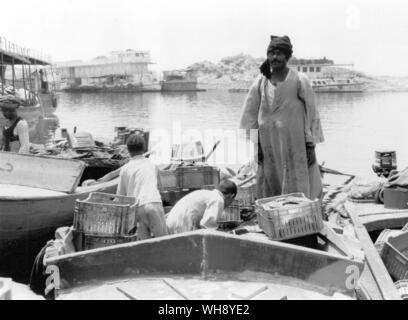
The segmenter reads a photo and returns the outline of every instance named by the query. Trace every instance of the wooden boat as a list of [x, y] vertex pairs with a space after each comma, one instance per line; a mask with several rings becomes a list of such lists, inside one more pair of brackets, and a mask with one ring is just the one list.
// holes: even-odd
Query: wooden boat
[[2, 262], [0, 268], [12, 261], [10, 259], [6, 264], [6, 259], [9, 255], [29, 251], [38, 252], [46, 240], [51, 238], [55, 229], [61, 226], [72, 224], [75, 204], [76, 199], [86, 199], [91, 192], [115, 193], [118, 179], [85, 187], [77, 187], [85, 166], [83, 162], [76, 160], [69, 160], [30, 155], [26, 155], [0, 151], [0, 255]]
[[[374, 245], [373, 241], [382, 229], [398, 227], [402, 225], [406, 218], [403, 213], [397, 213], [393, 210], [384, 209], [384, 206], [373, 202], [356, 202], [347, 200], [344, 205], [344, 209], [346, 210], [346, 214], [350, 217], [355, 237], [358, 241], [359, 246], [364, 254], [364, 270], [360, 279], [360, 290], [371, 299], [376, 300], [399, 300], [401, 297], [380, 256]], [[343, 175], [344, 178], [349, 175]]]
[[196, 231], [75, 253], [46, 260], [47, 272], [50, 276], [46, 282], [54, 287], [57, 299], [208, 299], [357, 299], [356, 289], [357, 281], [363, 269], [363, 264], [359, 260], [290, 244], [272, 241], [257, 237], [247, 238], [218, 231], [205, 230]]

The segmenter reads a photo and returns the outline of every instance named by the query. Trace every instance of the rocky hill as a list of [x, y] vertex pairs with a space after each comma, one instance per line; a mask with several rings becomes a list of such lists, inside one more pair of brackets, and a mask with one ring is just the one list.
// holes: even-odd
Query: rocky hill
[[218, 89], [241, 88], [248, 88], [252, 82], [259, 73], [259, 67], [264, 59], [262, 58], [253, 58], [252, 56], [244, 54], [239, 54], [237, 55], [223, 58], [217, 64], [209, 61], [198, 62], [189, 66], [189, 69], [194, 70], [197, 74], [199, 85], [200, 88], [207, 89]]
[[[198, 62], [191, 65], [187, 68], [196, 72], [198, 79], [198, 87], [204, 89], [210, 90], [215, 89], [223, 90], [234, 89], [248, 89], [256, 77], [259, 73], [259, 67], [266, 58], [255, 58], [247, 54], [242, 53], [237, 55], [223, 58], [217, 63], [206, 61]], [[357, 71], [353, 71], [357, 79], [365, 83], [368, 91], [408, 91], [408, 78], [390, 77], [374, 77]], [[347, 72], [346, 69], [342, 69], [343, 72]]]

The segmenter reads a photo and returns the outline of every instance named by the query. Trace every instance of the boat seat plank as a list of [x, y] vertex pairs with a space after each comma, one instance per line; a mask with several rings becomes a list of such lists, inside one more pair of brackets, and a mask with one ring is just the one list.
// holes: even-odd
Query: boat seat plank
[[0, 183], [0, 200], [30, 200], [42, 198], [46, 198], [59, 197], [67, 195], [67, 193], [56, 191], [46, 189], [23, 186], [18, 185], [4, 184]]
[[371, 203], [356, 203], [352, 202], [359, 217], [364, 217], [372, 215], [385, 214], [389, 214], [408, 213], [408, 209], [391, 209], [385, 208], [383, 204]]
[[358, 203], [350, 202], [353, 207], [358, 215], [360, 221], [366, 228], [369, 232], [377, 230], [396, 228], [402, 228], [408, 221], [408, 209], [392, 209], [384, 208], [384, 204], [368, 203]]
[[358, 215], [356, 204], [348, 201], [345, 204], [346, 211], [347, 210], [354, 225], [356, 234], [358, 238], [361, 242], [366, 257], [366, 261], [372, 274], [375, 281], [381, 293], [383, 299], [388, 300], [400, 300], [401, 298], [396, 289], [391, 278], [374, 245], [366, 229], [362, 224]]
[[0, 183], [25, 186], [35, 188], [47, 189], [62, 192], [72, 193], [77, 187], [85, 167], [85, 163], [77, 160], [62, 159], [42, 156], [30, 155], [7, 152], [0, 152]]

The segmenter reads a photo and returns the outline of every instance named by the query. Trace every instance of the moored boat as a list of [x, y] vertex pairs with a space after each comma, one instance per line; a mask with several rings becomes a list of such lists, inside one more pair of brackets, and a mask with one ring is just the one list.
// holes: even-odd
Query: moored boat
[[356, 299], [355, 286], [364, 266], [360, 261], [294, 245], [254, 238], [250, 239], [217, 231], [199, 230], [196, 231], [70, 254], [46, 260], [50, 283], [54, 284], [56, 299], [222, 299]]
[[85, 199], [92, 192], [100, 191], [107, 193], [115, 193], [117, 184], [117, 180], [92, 185], [85, 187], [77, 187], [85, 166], [83, 162], [76, 160], [69, 160], [38, 156], [17, 154], [8, 152], [0, 152], [0, 169], [2, 173], [0, 177], [0, 256], [2, 260], [0, 269], [7, 274], [12, 271], [18, 272], [17, 261], [8, 257], [18, 255], [28, 259], [27, 263], [32, 264], [33, 259], [29, 258], [29, 253], [37, 252], [42, 247], [44, 242], [51, 237], [57, 227], [73, 223], [74, 206], [76, 199]]

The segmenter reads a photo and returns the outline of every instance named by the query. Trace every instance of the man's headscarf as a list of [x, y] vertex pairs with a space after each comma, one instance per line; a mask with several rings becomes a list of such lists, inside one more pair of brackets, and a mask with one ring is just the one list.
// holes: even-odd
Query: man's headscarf
[[267, 54], [271, 51], [277, 49], [278, 49], [284, 52], [287, 57], [290, 58], [293, 52], [292, 49], [292, 45], [288, 36], [282, 36], [282, 37], [271, 35], [271, 40], [268, 46], [267, 50]]

